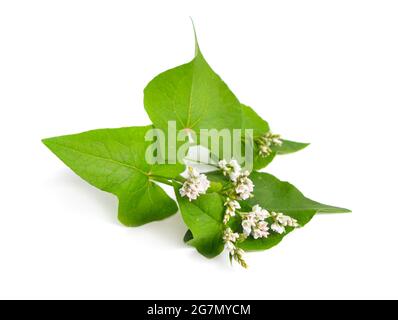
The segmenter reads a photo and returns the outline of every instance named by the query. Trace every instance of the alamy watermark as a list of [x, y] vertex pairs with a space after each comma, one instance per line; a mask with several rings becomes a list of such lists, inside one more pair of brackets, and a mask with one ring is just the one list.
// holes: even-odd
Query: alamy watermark
[[[177, 126], [175, 121], [169, 121], [168, 124], [167, 132], [156, 128], [151, 129], [146, 133], [145, 140], [153, 143], [149, 145], [146, 151], [145, 157], [148, 164], [167, 164], [185, 163], [187, 153], [191, 147], [199, 145], [208, 149], [209, 162], [216, 163], [221, 159], [235, 159], [247, 170], [251, 171], [254, 157], [254, 141], [252, 129], [223, 129], [219, 130], [215, 129], [200, 129], [199, 134], [193, 130], [187, 129], [177, 130]], [[198, 159], [188, 159], [199, 162], [200, 154], [197, 154]]]

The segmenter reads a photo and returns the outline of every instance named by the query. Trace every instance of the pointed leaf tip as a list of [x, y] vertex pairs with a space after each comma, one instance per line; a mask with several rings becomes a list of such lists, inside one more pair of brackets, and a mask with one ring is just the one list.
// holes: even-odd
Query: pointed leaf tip
[[195, 42], [195, 56], [199, 54], [200, 52], [199, 44], [198, 41], [197, 34], [194, 21], [192, 17], [190, 17], [190, 18], [192, 25], [194, 34]]

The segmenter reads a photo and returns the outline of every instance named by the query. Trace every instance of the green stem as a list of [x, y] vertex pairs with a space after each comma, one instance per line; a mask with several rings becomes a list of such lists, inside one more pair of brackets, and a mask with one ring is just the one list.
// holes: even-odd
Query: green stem
[[167, 178], [162, 176], [152, 175], [150, 177], [151, 180], [159, 182], [170, 186], [174, 186], [173, 182], [175, 182], [180, 184], [185, 181], [184, 180], [182, 177], [178, 177], [173, 179], [174, 178]]

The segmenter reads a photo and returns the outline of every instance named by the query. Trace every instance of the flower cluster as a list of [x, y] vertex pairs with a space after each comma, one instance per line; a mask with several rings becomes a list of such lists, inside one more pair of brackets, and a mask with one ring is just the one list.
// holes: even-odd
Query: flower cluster
[[225, 176], [230, 176], [228, 177], [232, 180], [230, 181], [236, 182], [241, 173], [241, 167], [237, 161], [233, 159], [229, 162], [228, 162], [225, 160], [221, 160], [219, 163], [219, 167], [222, 171]]
[[237, 210], [241, 209], [240, 205], [238, 201], [245, 200], [251, 197], [254, 189], [254, 183], [250, 180], [248, 171], [244, 171], [236, 160], [231, 160], [229, 163], [225, 160], [221, 160], [218, 165], [224, 175], [228, 177], [232, 183], [232, 188], [228, 192], [228, 196], [224, 205], [226, 208], [224, 218], [224, 224], [227, 224], [231, 217], [234, 217]]
[[[295, 228], [299, 227], [298, 221], [282, 213], [270, 212], [258, 205], [253, 206], [250, 212], [240, 212], [241, 204], [237, 201], [244, 201], [251, 197], [254, 190], [254, 185], [249, 176], [249, 172], [243, 170], [236, 160], [229, 161], [221, 160], [218, 165], [224, 175], [232, 182], [232, 186], [228, 187], [225, 192], [226, 200], [224, 204], [225, 210], [223, 224], [227, 225], [230, 219], [238, 214], [241, 220], [242, 233], [235, 232], [229, 226], [224, 230], [223, 239], [226, 249], [229, 253], [232, 262], [232, 258], [246, 269], [247, 265], [243, 257], [244, 251], [236, 246], [237, 241], [243, 241], [250, 236], [254, 239], [268, 238], [272, 231], [279, 234], [286, 232], [286, 227], [290, 227]], [[268, 145], [281, 143], [278, 136], [269, 134], [266, 136], [270, 139]], [[265, 146], [265, 137], [263, 142]]]
[[253, 182], [249, 179], [249, 172], [247, 171], [243, 171], [245, 172], [241, 172], [240, 176], [238, 177], [236, 182], [235, 185], [235, 190], [237, 197], [238, 200], [246, 200], [252, 197], [252, 193], [254, 190], [254, 186]]
[[297, 220], [292, 218], [289, 216], [282, 214], [284, 213], [279, 213], [271, 212], [271, 217], [273, 221], [271, 228], [274, 232], [281, 234], [282, 234], [286, 231], [286, 227], [298, 228], [300, 226], [297, 221]]
[[265, 238], [269, 237], [269, 232], [268, 221], [264, 221], [271, 216], [268, 211], [262, 208], [258, 205], [255, 205], [252, 209], [252, 211], [248, 213], [242, 213], [242, 226], [245, 237], [252, 235], [254, 239]]
[[272, 152], [272, 151], [271, 147], [274, 145], [279, 146], [283, 144], [283, 142], [281, 139], [280, 135], [274, 134], [272, 132], [268, 132], [258, 139], [257, 142], [259, 146], [259, 154], [264, 157], [265, 157], [269, 156]]
[[240, 236], [238, 233], [234, 233], [230, 228], [226, 228], [224, 232], [223, 238], [225, 245], [226, 248], [229, 253], [231, 259], [233, 259], [239, 263], [239, 264], [245, 268], [247, 268], [248, 267], [243, 257], [244, 253], [244, 251], [236, 246], [236, 242], [239, 240]]
[[226, 208], [226, 209], [224, 217], [224, 224], [228, 224], [227, 223], [232, 216], [233, 218], [236, 214], [236, 210], [242, 209], [238, 201], [227, 198], [226, 203], [225, 201], [224, 205]]
[[229, 163], [222, 159], [219, 163], [219, 167], [222, 171], [225, 176], [228, 176], [233, 183], [236, 200], [246, 200], [251, 197], [254, 189], [254, 183], [250, 180], [248, 171], [243, 171], [239, 163], [235, 160], [231, 160]]
[[205, 174], [200, 174], [197, 170], [191, 167], [188, 167], [188, 176], [181, 189], [180, 188], [180, 193], [182, 197], [188, 197], [189, 201], [196, 200], [201, 194], [205, 194], [210, 185], [210, 183], [207, 178]]

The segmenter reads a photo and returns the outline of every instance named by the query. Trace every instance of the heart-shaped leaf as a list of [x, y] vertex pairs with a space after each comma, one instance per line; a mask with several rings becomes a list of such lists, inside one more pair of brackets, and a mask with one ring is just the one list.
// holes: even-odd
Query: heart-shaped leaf
[[144, 91], [144, 104], [147, 112], [155, 127], [166, 133], [169, 133], [169, 121], [175, 121], [177, 131], [183, 130], [187, 132], [195, 133], [197, 138], [202, 137], [202, 144], [207, 148], [210, 144], [209, 139], [214, 137], [211, 133], [205, 134], [203, 129], [222, 131], [225, 130], [240, 129], [242, 124], [241, 106], [238, 100], [228, 87], [222, 80], [211, 68], [203, 56], [196, 41], [196, 53], [194, 59], [188, 63], [162, 73], [153, 79], [147, 86]]
[[78, 134], [46, 139], [42, 141], [45, 145], [79, 176], [97, 188], [115, 195], [119, 198], [119, 221], [128, 226], [138, 226], [152, 221], [164, 219], [177, 212], [177, 204], [158, 185], [153, 182], [157, 175], [168, 177], [177, 177], [185, 168], [181, 165], [156, 164], [152, 165], [148, 164], [145, 159], [146, 151], [151, 142], [145, 141], [145, 135], [152, 127], [135, 127], [115, 129], [101, 129]]

